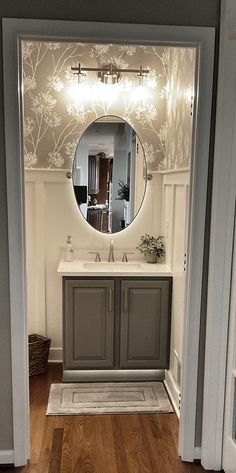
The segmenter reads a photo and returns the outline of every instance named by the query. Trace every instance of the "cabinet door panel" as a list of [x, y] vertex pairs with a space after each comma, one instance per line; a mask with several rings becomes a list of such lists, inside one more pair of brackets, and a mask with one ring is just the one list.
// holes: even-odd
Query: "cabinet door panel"
[[101, 280], [96, 281], [90, 280], [65, 280], [65, 297], [64, 320], [65, 329], [64, 350], [64, 356], [65, 364], [67, 369], [80, 368], [106, 368], [113, 366], [113, 348], [114, 326], [114, 306], [113, 302], [114, 292], [114, 285], [113, 281]]
[[100, 162], [100, 158], [97, 156], [89, 156], [88, 169], [88, 193], [94, 194], [98, 194], [99, 192], [99, 174]]
[[169, 353], [169, 323], [170, 319], [169, 288], [169, 280], [159, 281], [122, 281], [121, 310], [121, 332], [120, 355], [120, 365], [124, 368], [152, 368], [154, 367], [163, 369], [168, 367]]

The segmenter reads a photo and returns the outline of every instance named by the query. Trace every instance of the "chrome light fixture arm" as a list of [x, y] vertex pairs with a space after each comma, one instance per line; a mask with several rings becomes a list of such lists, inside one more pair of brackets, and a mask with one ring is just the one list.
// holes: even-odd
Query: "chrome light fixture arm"
[[97, 72], [99, 80], [104, 83], [111, 83], [109, 82], [115, 83], [119, 82], [121, 77], [121, 73], [132, 73], [137, 74], [138, 79], [142, 79], [145, 75], [149, 73], [149, 69], [143, 69], [143, 65], [140, 65], [139, 69], [117, 68], [114, 64], [110, 63], [105, 65], [101, 67], [81, 67], [81, 62], [76, 66], [71, 67], [71, 71], [78, 76], [78, 81], [82, 75], [86, 72]]

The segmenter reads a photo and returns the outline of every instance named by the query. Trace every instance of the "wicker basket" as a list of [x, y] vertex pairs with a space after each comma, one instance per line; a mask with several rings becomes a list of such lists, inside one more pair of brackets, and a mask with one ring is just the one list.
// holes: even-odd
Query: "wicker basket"
[[49, 352], [51, 341], [52, 340], [37, 334], [32, 334], [28, 336], [29, 363], [29, 375], [31, 376], [46, 372], [47, 370]]

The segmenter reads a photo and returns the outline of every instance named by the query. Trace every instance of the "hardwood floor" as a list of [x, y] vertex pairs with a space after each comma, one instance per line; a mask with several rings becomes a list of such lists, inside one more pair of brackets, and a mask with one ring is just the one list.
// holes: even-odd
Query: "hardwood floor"
[[198, 464], [185, 463], [180, 460], [177, 453], [178, 433], [178, 420], [175, 414], [110, 415], [102, 416], [45, 416], [50, 385], [52, 383], [61, 381], [61, 366], [57, 364], [50, 364], [48, 373], [30, 378], [30, 400], [31, 412], [30, 416], [31, 436], [31, 457], [27, 466], [18, 468], [8, 467], [0, 467], [0, 473], [86, 473], [202, 473], [206, 471]]

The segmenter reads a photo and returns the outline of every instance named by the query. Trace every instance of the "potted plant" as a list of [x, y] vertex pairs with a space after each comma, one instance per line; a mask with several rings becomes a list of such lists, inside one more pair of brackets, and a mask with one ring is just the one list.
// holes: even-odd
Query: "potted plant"
[[141, 235], [141, 240], [139, 246], [136, 248], [140, 250], [139, 251], [145, 255], [147, 262], [152, 263], [156, 263], [158, 258], [162, 258], [165, 254], [164, 236], [158, 236], [156, 237], [146, 234], [142, 236]]

